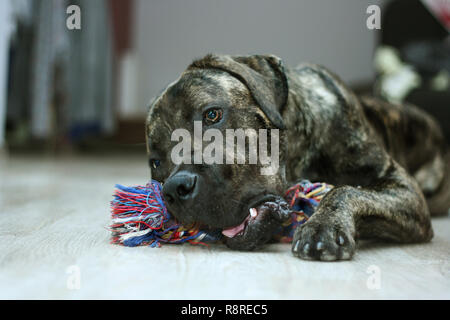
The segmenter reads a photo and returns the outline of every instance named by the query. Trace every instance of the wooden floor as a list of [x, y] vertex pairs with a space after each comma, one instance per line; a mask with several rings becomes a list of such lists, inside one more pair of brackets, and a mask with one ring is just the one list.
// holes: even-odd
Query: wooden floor
[[165, 299], [382, 299], [450, 299], [450, 217], [433, 219], [435, 237], [430, 244], [399, 246], [363, 243], [352, 261], [333, 263], [301, 261], [291, 255], [289, 245], [274, 244], [262, 251], [249, 253], [234, 252], [221, 245], [209, 247], [182, 245], [166, 245], [159, 249], [122, 247], [109, 244], [109, 204], [115, 183], [128, 184], [144, 184], [150, 175], [143, 156], [115, 157], [114, 156], [51, 158], [25, 156], [10, 157], [0, 163], [0, 299], [31, 299], [122, 299], [126, 298]]

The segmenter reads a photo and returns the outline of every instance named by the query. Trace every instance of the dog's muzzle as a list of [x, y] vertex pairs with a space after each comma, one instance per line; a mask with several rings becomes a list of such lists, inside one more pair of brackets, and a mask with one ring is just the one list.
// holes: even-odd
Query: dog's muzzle
[[180, 171], [166, 180], [163, 186], [163, 196], [169, 207], [177, 209], [187, 207], [194, 201], [198, 194], [199, 186], [199, 177], [197, 174], [187, 171]]

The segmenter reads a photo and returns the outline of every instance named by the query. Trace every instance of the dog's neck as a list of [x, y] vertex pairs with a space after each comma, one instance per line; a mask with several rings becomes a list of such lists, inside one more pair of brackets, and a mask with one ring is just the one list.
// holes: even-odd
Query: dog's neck
[[[290, 87], [287, 105], [284, 109], [283, 116], [286, 127], [286, 177], [288, 182], [295, 182], [299, 179], [322, 179], [322, 175], [315, 170], [315, 162], [317, 162], [317, 157], [330, 141], [331, 124], [336, 118], [339, 111], [328, 106], [333, 103], [333, 96], [323, 89], [317, 86], [316, 80], [312, 76], [310, 79], [300, 78], [294, 74], [289, 77]], [[332, 134], [339, 134], [337, 131]]]

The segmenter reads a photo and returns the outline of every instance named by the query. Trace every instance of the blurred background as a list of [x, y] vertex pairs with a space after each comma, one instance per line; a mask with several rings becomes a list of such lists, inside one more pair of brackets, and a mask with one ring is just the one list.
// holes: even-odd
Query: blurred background
[[[283, 58], [287, 66], [293, 67], [302, 62], [308, 61], [324, 65], [336, 73], [359, 93], [370, 93], [395, 102], [409, 101], [417, 104], [438, 118], [449, 138], [450, 102], [450, 7], [449, 0], [350, 0], [334, 1], [284, 0], [280, 1], [262, 0], [164, 0], [0, 0], [0, 148], [4, 153], [29, 152], [60, 154], [119, 151], [145, 153], [144, 121], [148, 103], [165, 85], [176, 79], [191, 61], [210, 52], [232, 54], [273, 53]], [[66, 26], [69, 4], [80, 7], [80, 29], [71, 30]], [[381, 29], [368, 29], [367, 22], [372, 13], [367, 8], [374, 4], [381, 8]]]
[[[359, 94], [372, 94], [393, 102], [412, 101], [436, 117], [450, 141], [450, 0], [123, 0], [0, 0], [0, 298], [36, 299], [87, 298], [239, 299], [384, 298], [449, 298], [450, 219], [432, 220], [436, 236], [433, 243], [421, 246], [376, 246], [361, 250], [355, 261], [339, 264], [291, 263], [289, 244], [280, 244], [260, 253], [230, 252], [223, 247], [220, 252], [191, 246], [173, 246], [158, 250], [141, 247], [132, 249], [110, 245], [110, 204], [116, 183], [127, 185], [145, 184], [150, 178], [145, 146], [144, 123], [149, 101], [169, 83], [175, 80], [193, 60], [211, 52], [226, 54], [276, 54], [291, 68], [304, 61], [322, 64], [336, 73]], [[367, 288], [367, 268], [375, 262], [383, 272], [382, 291]], [[81, 272], [81, 288], [75, 290], [69, 283], [72, 267]], [[79, 7], [79, 22], [75, 17]]]

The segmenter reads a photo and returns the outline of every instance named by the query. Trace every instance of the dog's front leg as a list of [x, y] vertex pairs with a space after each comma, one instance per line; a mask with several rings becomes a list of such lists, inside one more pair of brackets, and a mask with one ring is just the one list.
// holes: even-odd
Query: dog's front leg
[[343, 186], [332, 189], [324, 198], [310, 220], [296, 230], [292, 245], [292, 251], [294, 255], [303, 259], [316, 260], [343, 260], [352, 258], [355, 251], [355, 238], [377, 238], [385, 240], [405, 243], [429, 241], [433, 236], [428, 208], [423, 196], [415, 180], [409, 176], [403, 168], [391, 160], [390, 166], [383, 177], [367, 187]]

